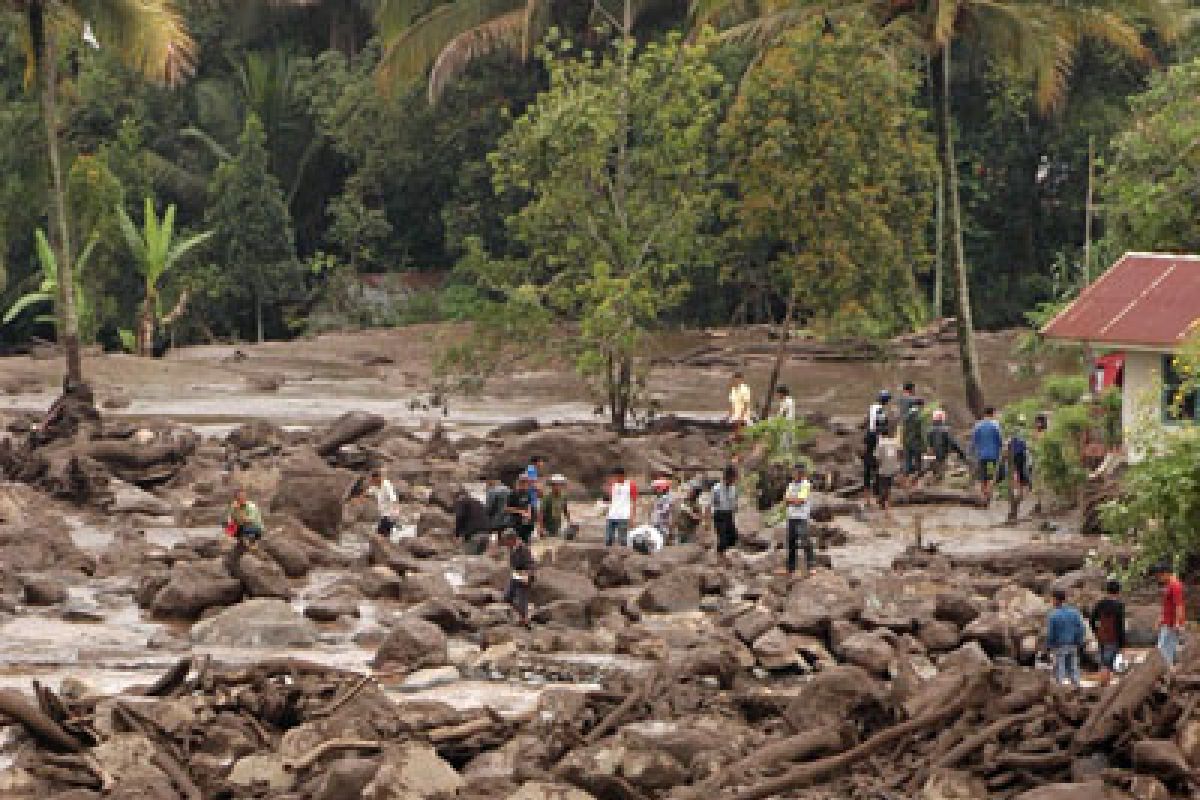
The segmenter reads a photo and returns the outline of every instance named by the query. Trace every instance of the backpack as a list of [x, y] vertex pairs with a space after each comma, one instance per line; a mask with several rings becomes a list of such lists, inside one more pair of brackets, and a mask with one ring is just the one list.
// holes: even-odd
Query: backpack
[[1026, 442], [1022, 437], [1015, 436], [1010, 439], [1010, 451], [1013, 457], [1017, 459], [1023, 458], [1027, 454], [1028, 446]]

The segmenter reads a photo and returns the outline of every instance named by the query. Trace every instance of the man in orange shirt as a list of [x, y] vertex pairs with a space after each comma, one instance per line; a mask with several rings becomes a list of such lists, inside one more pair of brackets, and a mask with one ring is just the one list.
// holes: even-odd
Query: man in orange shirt
[[1177, 651], [1185, 622], [1184, 594], [1182, 584], [1168, 563], [1161, 563], [1152, 570], [1162, 589], [1162, 612], [1160, 622], [1158, 641], [1158, 648], [1167, 666], [1175, 666], [1177, 655]]

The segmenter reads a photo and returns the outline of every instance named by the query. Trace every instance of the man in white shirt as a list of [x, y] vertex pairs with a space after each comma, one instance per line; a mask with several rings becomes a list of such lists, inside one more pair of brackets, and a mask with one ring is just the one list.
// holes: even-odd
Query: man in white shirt
[[750, 388], [746, 382], [743, 373], [735, 372], [731, 379], [729, 399], [730, 405], [729, 421], [733, 424], [736, 431], [751, 423], [752, 408], [751, 410], [752, 397]]
[[863, 486], [864, 496], [869, 499], [874, 491], [878, 472], [878, 463], [876, 457], [876, 450], [880, 437], [888, 434], [890, 426], [887, 411], [891, 398], [890, 390], [884, 389], [879, 392], [877, 401], [869, 406], [864, 437], [863, 464]]
[[777, 417], [791, 421], [796, 421], [795, 401], [788, 388], [785, 384], [784, 386], [779, 386], [776, 392], [779, 398], [779, 403], [776, 415]]
[[615, 467], [609, 483], [609, 507], [606, 521], [605, 544], [610, 547], [618, 543], [622, 546], [627, 546], [631, 519], [636, 519], [637, 491], [636, 483], [627, 478], [624, 467]]
[[381, 536], [389, 537], [395, 527], [399, 511], [398, 497], [391, 481], [384, 477], [381, 471], [377, 469], [372, 471], [367, 493], [376, 499], [379, 516], [376, 533]]
[[814, 567], [815, 559], [815, 551], [808, 529], [811, 516], [811, 484], [808, 477], [807, 467], [798, 463], [794, 468], [793, 479], [786, 488], [784, 500], [786, 506], [787, 528], [787, 571], [790, 576], [796, 572], [798, 550], [803, 548], [805, 556], [805, 575], [809, 574]]

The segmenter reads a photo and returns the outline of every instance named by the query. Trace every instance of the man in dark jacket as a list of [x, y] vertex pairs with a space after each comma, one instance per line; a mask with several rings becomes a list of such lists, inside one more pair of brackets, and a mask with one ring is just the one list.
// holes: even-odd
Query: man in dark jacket
[[504, 598], [516, 612], [520, 625], [529, 626], [529, 602], [530, 588], [534, 578], [535, 562], [529, 544], [514, 531], [508, 530], [502, 536], [502, 542], [509, 550], [510, 577]]
[[1125, 606], [1120, 599], [1121, 585], [1117, 580], [1109, 580], [1105, 585], [1106, 596], [1093, 607], [1090, 622], [1100, 648], [1101, 673], [1099, 678], [1101, 685], [1107, 686], [1111, 680], [1117, 657], [1126, 646], [1126, 633]]
[[956, 440], [947, 421], [946, 411], [937, 408], [933, 413], [928, 435], [929, 446], [934, 456], [934, 474], [939, 482], [944, 478], [948, 459], [951, 453], [957, 454], [962, 461], [966, 462], [966, 455]]

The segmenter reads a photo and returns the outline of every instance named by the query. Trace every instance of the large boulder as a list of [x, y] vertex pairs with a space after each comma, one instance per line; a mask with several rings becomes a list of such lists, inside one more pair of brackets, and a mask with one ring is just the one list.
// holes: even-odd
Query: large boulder
[[375, 760], [356, 758], [342, 758], [331, 763], [313, 794], [313, 800], [360, 800], [363, 791], [377, 773], [380, 765]]
[[230, 558], [229, 571], [242, 582], [246, 595], [250, 597], [272, 597], [286, 599], [291, 598], [291, 589], [284, 570], [276, 561], [249, 553], [244, 553], [238, 558]]
[[278, 489], [271, 503], [271, 511], [289, 513], [310, 529], [328, 538], [336, 537], [342, 521], [345, 499], [354, 480], [353, 474], [330, 468], [315, 459], [299, 458], [283, 467]]
[[65, 583], [61, 579], [45, 576], [27, 576], [22, 579], [25, 603], [32, 606], [50, 606], [65, 602], [68, 595]]
[[371, 782], [363, 789], [362, 800], [416, 800], [436, 796], [453, 796], [463, 784], [463, 778], [428, 745], [415, 742], [409, 742], [389, 749], [385, 754], [383, 761]]
[[886, 676], [890, 665], [895, 657], [894, 648], [880, 636], [873, 633], [862, 632], [851, 636], [840, 644], [841, 656], [849, 663], [860, 667], [877, 676]]
[[386, 421], [381, 415], [355, 411], [346, 413], [332, 422], [319, 436], [314, 444], [314, 448], [317, 454], [326, 458], [333, 456], [341, 447], [355, 442], [364, 437], [378, 432], [384, 429]]
[[238, 450], [250, 450], [277, 447], [283, 444], [287, 439], [287, 435], [281, 427], [265, 420], [252, 420], [243, 424], [229, 433], [226, 438], [226, 442]]
[[888, 703], [888, 693], [880, 682], [859, 666], [841, 665], [819, 672], [805, 684], [785, 708], [783, 716], [794, 730], [801, 731], [828, 724], [840, 725], [846, 720], [867, 719], [882, 715]]
[[317, 643], [318, 633], [313, 623], [294, 610], [288, 603], [276, 598], [254, 598], [231, 607], [210, 618], [196, 623], [191, 629], [191, 638], [194, 643], [208, 646], [273, 648], [306, 647]]
[[412, 670], [428, 667], [444, 666], [449, 663], [447, 638], [444, 632], [436, 625], [426, 620], [413, 617], [401, 619], [380, 644], [373, 663], [376, 668], [387, 666], [399, 666]]
[[151, 605], [152, 611], [159, 616], [177, 618], [194, 619], [209, 608], [231, 605], [241, 599], [243, 592], [242, 582], [230, 576], [221, 563], [217, 561], [177, 562], [172, 568], [165, 584], [154, 595]]
[[540, 455], [546, 459], [547, 470], [565, 475], [581, 483], [591, 492], [597, 495], [601, 493], [614, 465], [621, 464], [633, 475], [646, 472], [647, 462], [640, 449], [626, 448], [614, 433], [593, 428], [556, 427], [512, 439], [492, 454], [481, 472], [508, 482], [524, 469], [531, 455]]
[[530, 598], [533, 603], [541, 605], [561, 600], [577, 601], [587, 604], [596, 596], [597, 590], [591, 579], [585, 574], [549, 567], [537, 570], [530, 592]]
[[645, 611], [659, 613], [694, 611], [698, 609], [701, 597], [699, 575], [692, 569], [680, 569], [664, 575], [649, 582], [638, 599], [638, 607]]
[[863, 609], [862, 593], [851, 587], [844, 577], [830, 571], [819, 570], [806, 581], [798, 582], [789, 595], [784, 610], [779, 619], [779, 626], [788, 632], [820, 636], [827, 632], [832, 622], [856, 619]]

